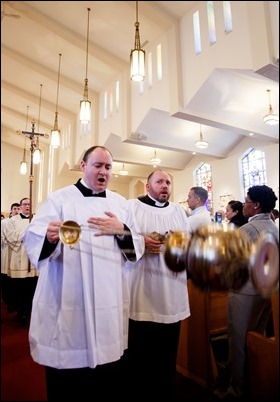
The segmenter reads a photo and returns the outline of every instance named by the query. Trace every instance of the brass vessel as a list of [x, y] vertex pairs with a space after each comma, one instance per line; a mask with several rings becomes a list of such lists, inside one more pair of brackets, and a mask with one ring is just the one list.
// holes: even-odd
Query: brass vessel
[[250, 262], [251, 268], [251, 274], [252, 280], [255, 286], [263, 297], [268, 297], [279, 288], [279, 245], [277, 241], [274, 236], [270, 233], [261, 233], [261, 235], [256, 243], [253, 244], [253, 249]]
[[196, 231], [190, 236], [183, 232], [176, 232], [171, 234], [166, 243], [165, 260], [167, 265], [172, 271], [177, 272], [187, 269], [195, 285], [203, 290], [219, 290], [238, 289], [245, 284], [249, 276], [249, 263], [251, 252], [251, 242], [249, 238], [241, 232], [237, 230], [235, 226], [231, 224], [221, 224], [213, 223]]
[[78, 223], [74, 221], [69, 220], [63, 222], [59, 230], [59, 237], [62, 243], [69, 246], [72, 246], [79, 242], [81, 235], [81, 227]]
[[172, 271], [177, 272], [181, 272], [186, 269], [186, 265], [187, 261], [186, 261], [188, 245], [189, 245], [190, 237], [183, 231], [175, 231], [170, 234], [167, 238], [165, 245], [166, 246], [164, 255], [165, 261], [167, 265]]
[[231, 288], [236, 290], [242, 287], [247, 281], [249, 277], [249, 261], [251, 253], [251, 241], [243, 232], [239, 231], [231, 224], [220, 224], [214, 223], [200, 229], [193, 234], [188, 248], [187, 259], [188, 269], [194, 284], [203, 290], [219, 290], [224, 291]]

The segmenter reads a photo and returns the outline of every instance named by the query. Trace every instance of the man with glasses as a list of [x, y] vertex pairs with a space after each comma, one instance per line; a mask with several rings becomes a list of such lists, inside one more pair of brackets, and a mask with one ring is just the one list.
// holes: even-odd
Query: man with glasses
[[10, 261], [8, 274], [11, 278], [12, 289], [15, 296], [15, 304], [19, 322], [24, 326], [27, 322], [31, 312], [32, 301], [36, 286], [38, 277], [37, 271], [30, 263], [24, 247], [22, 241], [24, 233], [29, 224], [30, 206], [30, 202], [29, 198], [24, 198], [19, 201], [21, 212], [15, 216], [11, 217], [5, 226], [4, 233], [8, 245], [10, 256]]

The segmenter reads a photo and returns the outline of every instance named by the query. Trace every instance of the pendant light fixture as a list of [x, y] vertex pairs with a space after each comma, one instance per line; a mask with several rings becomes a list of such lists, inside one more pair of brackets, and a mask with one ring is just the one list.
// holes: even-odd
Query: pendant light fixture
[[[39, 138], [37, 135], [36, 140], [36, 144], [35, 142], [34, 147], [33, 160], [34, 164], [39, 164], [41, 160], [41, 152], [39, 144]], [[40, 84], [40, 90], [39, 105], [38, 122], [38, 133], [40, 130], [39, 131], [40, 126], [40, 114], [41, 108], [42, 90], [42, 84]]]
[[125, 168], [123, 163], [122, 169], [120, 170], [119, 171], [119, 175], [125, 176], [123, 175], [128, 175], [128, 172]]
[[[26, 148], [24, 148], [23, 154], [23, 158], [20, 165], [20, 174], [25, 175], [27, 172], [27, 168], [26, 153]], [[26, 142], [26, 137], [25, 139], [25, 144]]]
[[87, 28], [87, 32], [86, 53], [86, 76], [84, 82], [84, 92], [83, 99], [80, 103], [80, 120], [81, 124], [90, 124], [91, 120], [91, 103], [88, 99], [88, 57], [89, 37], [89, 17], [91, 9], [87, 8], [88, 13]]
[[[21, 175], [25, 175], [27, 173], [27, 169], [26, 152], [26, 135], [25, 138], [24, 145], [23, 158], [20, 165], [20, 173]], [[27, 106], [26, 121], [26, 132], [27, 130], [28, 118], [29, 106]]]
[[273, 113], [272, 104], [271, 106], [270, 92], [271, 92], [268, 88], [267, 90], [269, 102], [269, 107], [268, 114], [266, 114], [263, 118], [264, 123], [268, 125], [275, 125], [279, 124], [279, 115]]
[[61, 58], [62, 54], [60, 52], [59, 57], [58, 77], [57, 87], [57, 91], [56, 106], [55, 114], [54, 127], [52, 131], [51, 129], [51, 147], [55, 148], [59, 148], [60, 146], [60, 131], [58, 128], [58, 102], [59, 88], [60, 74]]
[[157, 157], [157, 153], [155, 149], [154, 151], [154, 155], [150, 160], [150, 162], [153, 166], [155, 169], [159, 164], [160, 166], [161, 161], [162, 160]]
[[135, 39], [134, 48], [132, 51], [131, 49], [130, 58], [131, 80], [133, 81], [140, 82], [144, 80], [145, 76], [145, 51], [141, 48], [140, 37], [139, 28], [140, 24], [138, 20], [138, 1], [136, 1], [136, 21], [134, 25], [135, 25]]
[[39, 138], [37, 137], [36, 141], [35, 148], [33, 156], [33, 160], [34, 164], [39, 164], [41, 160], [41, 151], [39, 147]]
[[208, 146], [208, 142], [204, 140], [202, 133], [201, 126], [200, 124], [200, 134], [199, 139], [195, 144], [197, 148], [202, 149], [206, 149]]

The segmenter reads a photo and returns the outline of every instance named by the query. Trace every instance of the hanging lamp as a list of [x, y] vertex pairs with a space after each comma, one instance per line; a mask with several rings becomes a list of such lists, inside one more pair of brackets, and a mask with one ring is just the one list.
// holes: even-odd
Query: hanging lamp
[[264, 123], [268, 125], [275, 125], [279, 124], [279, 115], [273, 113], [273, 111], [271, 103], [270, 94], [271, 90], [267, 89], [268, 96], [269, 102], [269, 108], [268, 112], [263, 118]]
[[157, 157], [157, 153], [155, 149], [154, 151], [154, 156], [150, 159], [150, 163], [154, 166], [152, 167], [158, 167], [156, 166], [160, 165], [161, 161], [162, 160]]
[[200, 124], [200, 132], [199, 139], [195, 144], [197, 148], [202, 149], [206, 149], [208, 146], [208, 142], [204, 140], [202, 133], [201, 126]]
[[[21, 175], [25, 175], [27, 173], [27, 169], [26, 152], [26, 135], [25, 137], [24, 146], [23, 155], [22, 162], [21, 160], [20, 167], [20, 173]], [[27, 130], [28, 118], [29, 106], [27, 106], [26, 121], [26, 132]]]
[[88, 13], [87, 28], [87, 32], [86, 53], [86, 76], [84, 82], [84, 92], [83, 99], [80, 103], [80, 120], [81, 124], [90, 124], [91, 120], [91, 103], [88, 99], [88, 57], [89, 37], [89, 17], [91, 9], [87, 8]]
[[58, 77], [57, 88], [56, 107], [55, 114], [54, 127], [52, 131], [51, 129], [51, 147], [55, 148], [59, 148], [60, 146], [60, 131], [58, 128], [58, 100], [59, 90], [60, 74], [61, 58], [62, 54], [60, 52], [59, 57]]
[[119, 175], [125, 176], [123, 175], [128, 175], [128, 172], [125, 168], [123, 163], [122, 169], [120, 170], [119, 171]]
[[131, 50], [130, 56], [130, 60], [131, 80], [133, 81], [140, 82], [144, 80], [145, 76], [145, 51], [141, 48], [139, 28], [140, 24], [138, 20], [138, 1], [136, 1], [136, 21], [134, 25], [135, 25], [135, 39], [134, 48], [135, 49]]

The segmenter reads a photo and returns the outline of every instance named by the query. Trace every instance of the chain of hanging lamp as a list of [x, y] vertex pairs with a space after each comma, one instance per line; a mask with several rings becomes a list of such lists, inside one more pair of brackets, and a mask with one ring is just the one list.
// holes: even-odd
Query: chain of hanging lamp
[[[34, 138], [32, 142], [31, 140], [31, 152], [34, 152], [33, 156], [33, 160], [34, 164], [39, 164], [41, 160], [41, 152], [39, 144], [39, 136], [36, 136], [36, 142]], [[38, 133], [40, 129], [40, 119], [41, 107], [42, 93], [42, 89], [43, 85], [41, 83], [40, 86], [40, 90], [39, 103], [38, 122]]]
[[62, 55], [63, 54], [59, 53], [59, 60], [58, 75], [57, 88], [56, 103], [55, 116], [54, 123], [54, 127], [52, 131], [51, 132], [51, 146], [54, 148], [59, 148], [60, 144], [60, 131], [58, 128], [58, 105], [59, 91], [60, 77], [61, 59]]

